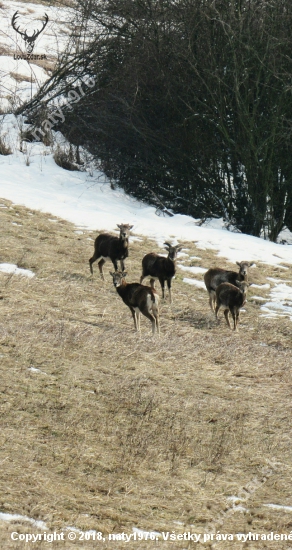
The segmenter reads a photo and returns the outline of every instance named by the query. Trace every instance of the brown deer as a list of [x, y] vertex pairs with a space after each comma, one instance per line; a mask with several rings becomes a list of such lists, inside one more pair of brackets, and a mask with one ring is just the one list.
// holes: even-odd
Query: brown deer
[[215, 310], [216, 319], [218, 320], [218, 312], [221, 306], [225, 307], [224, 311], [224, 315], [228, 326], [231, 329], [229, 318], [229, 311], [231, 314], [233, 319], [234, 325], [234, 331], [236, 331], [239, 319], [239, 312], [246, 302], [246, 298], [247, 288], [250, 286], [247, 282], [243, 281], [236, 280], [237, 287], [227, 282], [220, 284], [216, 289], [216, 302], [217, 302]]
[[128, 284], [125, 280], [127, 273], [125, 272], [117, 271], [113, 273], [109, 272], [113, 278], [113, 283], [119, 295], [123, 301], [129, 308], [133, 317], [135, 329], [140, 332], [140, 312], [152, 322], [152, 333], [154, 334], [156, 329], [159, 335], [160, 332], [159, 319], [159, 311], [158, 307], [159, 303], [159, 298], [157, 293], [154, 288], [142, 285], [138, 283], [132, 283]]
[[121, 270], [124, 271], [125, 267], [124, 261], [128, 256], [128, 248], [130, 231], [133, 227], [133, 225], [124, 224], [116, 225], [120, 229], [120, 233], [119, 237], [106, 233], [100, 234], [96, 239], [94, 245], [94, 255], [89, 260], [90, 270], [93, 275], [92, 265], [97, 259], [101, 277], [104, 281], [103, 266], [106, 260], [111, 260], [114, 266], [115, 271], [118, 271], [118, 266], [117, 261], [120, 261]]
[[206, 288], [209, 294], [209, 303], [212, 311], [215, 311], [216, 301], [216, 290], [218, 286], [222, 283], [229, 283], [237, 287], [237, 281], [247, 281], [248, 275], [248, 268], [255, 264], [252, 262], [243, 261], [241, 262], [236, 262], [239, 267], [239, 272], [225, 270], [220, 268], [212, 268], [207, 271], [204, 276], [204, 280]]
[[[142, 261], [142, 274], [140, 280], [140, 284], [142, 283], [143, 279], [147, 276], [154, 278], [158, 278], [161, 286], [162, 292], [162, 297], [164, 300], [164, 290], [165, 280], [167, 283], [168, 289], [169, 291], [170, 303], [172, 302], [171, 289], [171, 281], [175, 274], [176, 270], [176, 266], [175, 262], [178, 252], [182, 249], [182, 245], [178, 245], [172, 246], [170, 243], [166, 242], [164, 244], [168, 252], [168, 256], [166, 258], [155, 253], [149, 253], [145, 255]], [[154, 286], [154, 282], [152, 278], [150, 283], [153, 288]]]

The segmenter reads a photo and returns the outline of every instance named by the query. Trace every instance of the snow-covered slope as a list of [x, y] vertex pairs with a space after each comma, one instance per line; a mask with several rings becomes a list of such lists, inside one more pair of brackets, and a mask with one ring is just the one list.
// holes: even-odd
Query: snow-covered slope
[[[68, 40], [68, 31], [74, 12], [69, 8], [16, 1], [0, 3], [0, 106], [2, 110], [12, 109], [33, 97], [40, 86], [48, 77], [48, 73], [45, 68], [51, 66], [57, 58], [60, 52], [65, 50]], [[16, 11], [18, 13], [16, 26], [21, 30], [26, 30], [28, 35], [32, 36], [34, 29], [42, 29], [42, 22], [47, 13], [49, 21], [42, 33], [38, 36], [33, 53], [41, 56], [45, 54], [46, 58], [41, 67], [33, 61], [29, 62], [16, 57], [22, 54], [26, 55], [25, 43], [21, 35], [12, 28], [11, 21]]]
[[[274, 266], [284, 263], [292, 263], [292, 250], [290, 245], [281, 245], [243, 234], [230, 232], [223, 227], [222, 220], [216, 220], [200, 227], [193, 218], [185, 215], [175, 215], [171, 217], [159, 216], [155, 208], [129, 197], [120, 189], [112, 190], [103, 173], [95, 171], [90, 175], [86, 172], [69, 172], [56, 165], [49, 148], [39, 143], [28, 144], [28, 153], [24, 154], [16, 147], [19, 122], [12, 115], [4, 117], [3, 132], [6, 136], [7, 142], [15, 149], [12, 155], [0, 157], [1, 172], [0, 195], [15, 202], [62, 217], [78, 225], [91, 229], [102, 229], [113, 230], [117, 223], [124, 222], [134, 224], [134, 232], [155, 239], [162, 244], [166, 239], [176, 241], [189, 240], [197, 243], [198, 248], [210, 248], [218, 251], [218, 255], [224, 257], [233, 262], [245, 259], [264, 262]], [[28, 157], [29, 166], [25, 165]]]

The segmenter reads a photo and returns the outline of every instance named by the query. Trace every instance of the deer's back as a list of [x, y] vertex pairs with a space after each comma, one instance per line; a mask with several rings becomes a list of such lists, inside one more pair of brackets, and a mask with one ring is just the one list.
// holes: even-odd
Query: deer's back
[[236, 280], [241, 278], [237, 272], [225, 270], [220, 268], [210, 268], [205, 274], [204, 279], [206, 287], [208, 291], [212, 290], [216, 290], [219, 285], [223, 283], [228, 283], [235, 285]]
[[244, 294], [235, 286], [233, 284], [224, 282], [219, 285], [216, 290], [216, 294], [217, 302], [221, 305], [227, 307], [231, 306], [240, 307], [245, 303], [246, 298]]
[[117, 237], [106, 233], [102, 233], [96, 238], [95, 243], [95, 249], [97, 253], [101, 256], [107, 257], [113, 254], [117, 259], [128, 257], [127, 242], [126, 240], [125, 244]]
[[148, 253], [143, 257], [142, 262], [142, 267], [144, 272], [152, 276], [152, 272], [156, 272], [159, 261], [159, 257], [158, 254], [154, 253]]
[[128, 283], [130, 284], [118, 286], [117, 290], [126, 305], [129, 305], [134, 308], [139, 306], [141, 308], [145, 307], [149, 299], [154, 303], [158, 302], [158, 296], [156, 292], [153, 288], [137, 283]]
[[142, 264], [143, 272], [145, 276], [148, 275], [155, 277], [162, 276], [168, 276], [172, 277], [175, 273], [175, 263], [168, 259], [155, 253], [150, 253], [143, 257]]

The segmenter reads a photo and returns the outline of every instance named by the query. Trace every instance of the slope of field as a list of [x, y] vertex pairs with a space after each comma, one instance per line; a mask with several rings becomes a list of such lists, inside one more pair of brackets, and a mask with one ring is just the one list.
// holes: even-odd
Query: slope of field
[[[174, 304], [170, 306], [167, 299], [161, 303], [161, 338], [152, 337], [149, 320], [142, 318], [140, 335], [135, 334], [131, 314], [118, 296], [107, 273], [113, 266], [106, 264], [106, 282], [101, 282], [95, 266], [93, 278], [89, 274], [88, 259], [92, 254], [95, 232], [78, 229], [67, 221], [1, 200], [0, 261], [33, 271], [34, 278], [0, 272], [1, 292], [0, 352], [1, 356], [1, 442], [0, 453], [1, 513], [16, 514], [44, 522], [51, 532], [73, 527], [84, 531], [93, 530], [111, 533], [132, 532], [133, 528], [163, 532], [222, 532], [290, 532], [292, 520], [288, 507], [291, 503], [290, 490], [291, 466], [291, 322], [289, 317], [273, 319], [261, 317], [260, 299], [267, 291], [264, 286], [267, 277], [277, 280], [284, 276], [281, 267], [258, 263], [252, 274], [259, 300], [248, 301], [237, 335], [228, 330], [222, 315], [218, 326], [208, 308], [206, 291], [183, 282], [185, 271], [179, 271], [173, 284]], [[10, 532], [44, 532], [21, 519], [8, 522], [0, 516], [2, 548], [44, 548], [46, 543], [25, 544], [10, 540]], [[145, 252], [158, 249], [154, 242], [140, 236], [132, 242], [127, 266], [130, 282], [139, 280], [141, 260]], [[187, 265], [204, 268], [218, 262], [212, 250], [203, 250], [186, 241], [184, 245], [189, 256], [198, 257]], [[130, 542], [126, 548], [193, 548], [193, 541], [163, 542], [159, 534], [159, 542]], [[259, 546], [244, 545], [249, 548], [288, 548], [287, 543], [261, 542]], [[124, 549], [125, 542], [104, 542], [103, 548]], [[77, 542], [75, 547], [96, 548], [96, 542]], [[54, 547], [74, 548], [75, 543], [54, 542]], [[226, 548], [226, 542], [210, 543], [209, 547]], [[227, 546], [235, 549], [244, 547], [235, 541]], [[290, 270], [284, 270], [285, 279], [292, 282]]]

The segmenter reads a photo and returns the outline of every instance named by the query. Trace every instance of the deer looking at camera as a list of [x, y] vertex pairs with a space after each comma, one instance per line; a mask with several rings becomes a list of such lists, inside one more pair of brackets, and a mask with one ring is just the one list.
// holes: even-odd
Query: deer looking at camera
[[222, 283], [229, 283], [237, 287], [237, 281], [247, 281], [248, 277], [248, 268], [255, 264], [252, 262], [243, 261], [241, 262], [236, 262], [239, 267], [239, 272], [232, 271], [226, 270], [219, 268], [212, 268], [207, 271], [204, 276], [204, 280], [206, 288], [209, 294], [209, 303], [212, 311], [215, 311], [216, 301], [216, 290], [218, 286]]
[[[168, 256], [166, 258], [155, 253], [149, 253], [145, 255], [142, 261], [142, 274], [140, 279], [140, 283], [142, 283], [143, 279], [148, 276], [154, 278], [158, 278], [161, 286], [162, 292], [162, 297], [164, 300], [164, 290], [165, 282], [166, 280], [169, 292], [170, 303], [172, 303], [171, 286], [171, 281], [175, 274], [176, 270], [176, 262], [177, 253], [182, 249], [182, 245], [177, 245], [173, 246], [169, 243], [165, 241], [164, 245], [168, 252]], [[150, 286], [154, 286], [153, 278]]]
[[113, 278], [113, 283], [119, 295], [123, 301], [129, 308], [133, 317], [135, 329], [140, 332], [140, 312], [152, 322], [152, 333], [154, 334], [156, 329], [159, 335], [160, 332], [159, 321], [159, 311], [158, 307], [159, 303], [159, 298], [157, 293], [154, 288], [142, 285], [138, 283], [128, 283], [124, 280], [127, 274], [126, 272], [117, 271], [113, 273], [109, 272]]
[[115, 271], [118, 271], [118, 266], [117, 261], [120, 261], [121, 270], [124, 271], [125, 267], [124, 260], [129, 256], [128, 248], [130, 231], [134, 225], [124, 224], [117, 225], [120, 231], [119, 237], [106, 233], [100, 234], [96, 239], [94, 245], [94, 255], [89, 260], [90, 270], [93, 275], [92, 264], [98, 259], [98, 265], [101, 277], [104, 281], [103, 266], [107, 260], [111, 260], [114, 266]]

